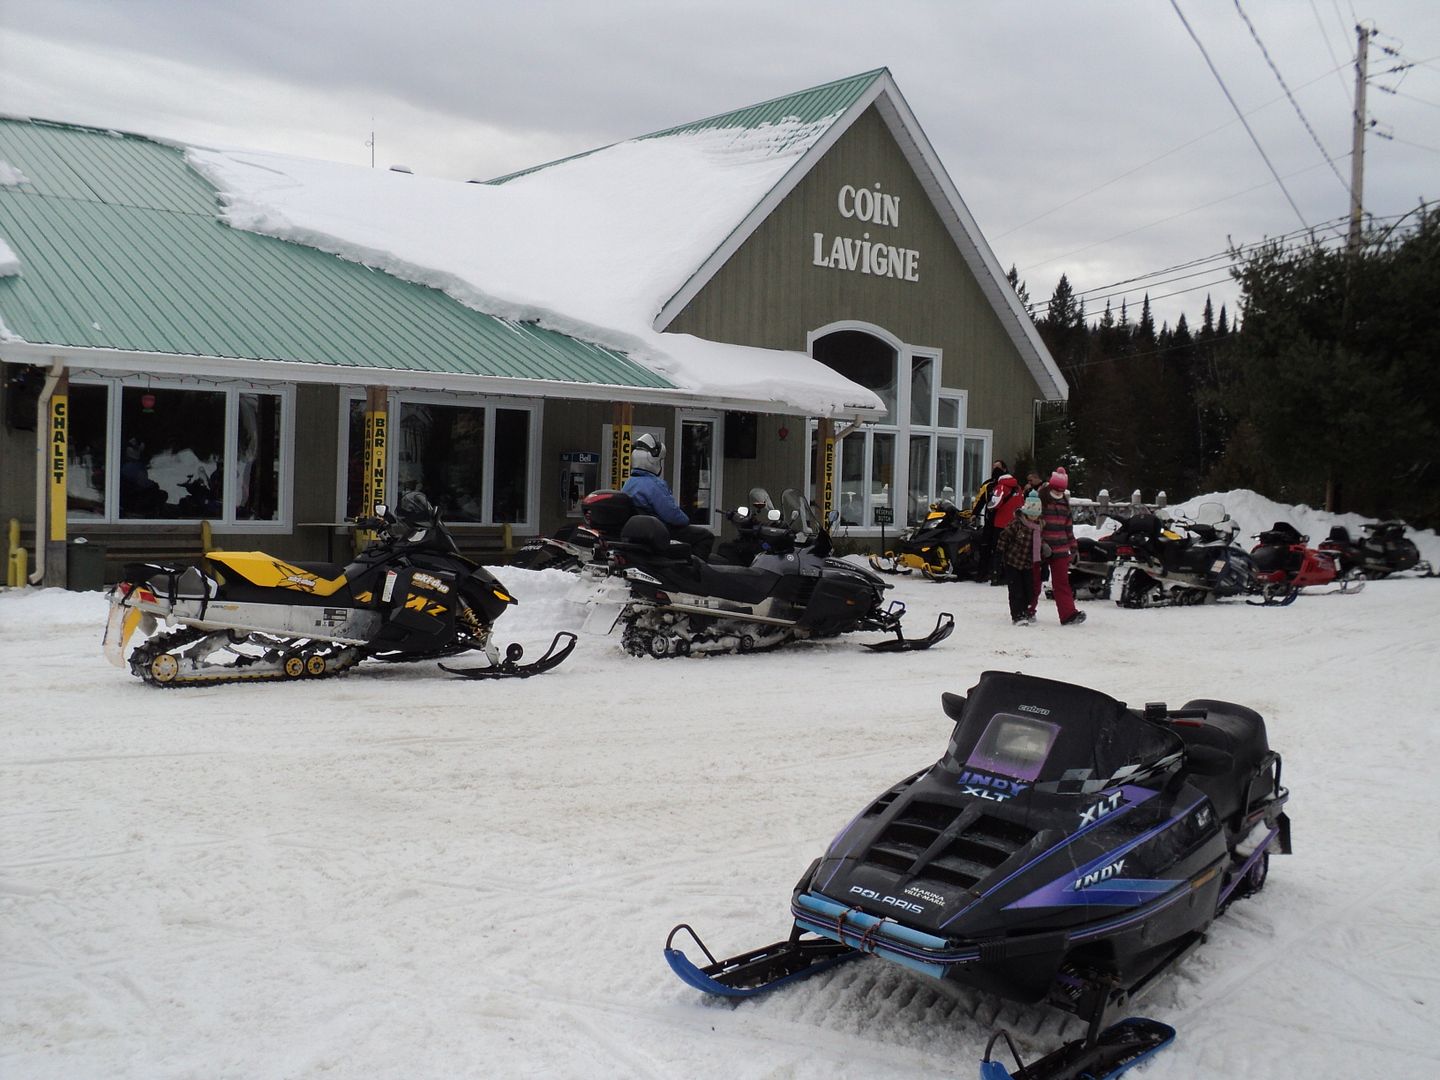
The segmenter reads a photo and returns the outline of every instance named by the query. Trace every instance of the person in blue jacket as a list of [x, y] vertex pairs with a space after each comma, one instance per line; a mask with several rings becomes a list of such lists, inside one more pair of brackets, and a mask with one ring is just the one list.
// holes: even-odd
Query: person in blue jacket
[[632, 472], [621, 490], [631, 497], [637, 512], [654, 515], [667, 525], [673, 539], [689, 544], [696, 555], [708, 560], [715, 537], [709, 530], [691, 523], [689, 517], [676, 500], [669, 486], [662, 477], [666, 451], [665, 444], [649, 433], [644, 433], [632, 445]]

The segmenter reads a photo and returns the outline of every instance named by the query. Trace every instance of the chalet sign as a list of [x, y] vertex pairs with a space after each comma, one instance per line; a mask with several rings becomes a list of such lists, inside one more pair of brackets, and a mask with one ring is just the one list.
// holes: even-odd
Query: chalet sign
[[831, 237], [822, 232], [813, 233], [812, 263], [816, 266], [918, 283], [920, 254], [917, 250], [886, 243], [887, 234], [878, 230], [899, 228], [900, 219], [900, 197], [882, 191], [881, 184], [877, 182], [871, 187], [858, 187], [848, 184], [842, 185], [837, 192], [837, 207], [841, 218], [871, 227], [855, 236], [855, 225], [842, 226], [849, 235], [838, 233]]

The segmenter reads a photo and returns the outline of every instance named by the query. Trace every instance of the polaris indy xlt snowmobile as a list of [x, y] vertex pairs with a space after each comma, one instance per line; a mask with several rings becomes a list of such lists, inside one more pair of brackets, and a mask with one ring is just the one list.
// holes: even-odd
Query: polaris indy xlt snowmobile
[[368, 657], [392, 662], [444, 658], [474, 650], [486, 654], [489, 667], [444, 669], [468, 677], [523, 677], [547, 671], [566, 659], [577, 643], [574, 633], [557, 633], [543, 657], [525, 665], [520, 644], [509, 644], [502, 659], [493, 639], [493, 623], [515, 600], [488, 570], [461, 555], [448, 529], [423, 494], [411, 492], [402, 497], [395, 517], [379, 504], [376, 517], [357, 520], [357, 528], [379, 530], [381, 535], [348, 565], [287, 561], [259, 552], [212, 551], [205, 555], [206, 568], [132, 563], [109, 593], [111, 607], [104, 642], [106, 656], [117, 666], [125, 667], [127, 646], [138, 629], [146, 638], [128, 653], [129, 670], [152, 686], [171, 687], [245, 681], [315, 678], [339, 674]]
[[[687, 924], [677, 926], [666, 941], [665, 958], [681, 980], [708, 993], [733, 997], [752, 996], [870, 953], [924, 975], [1026, 1003], [1047, 1002], [1088, 1022], [1086, 1035], [1013, 1074], [1025, 1080], [1111, 1077], [1172, 1039], [1173, 1028], [1137, 1017], [1111, 1025], [1110, 1018], [1204, 938], [1206, 927], [1235, 900], [1253, 894], [1265, 884], [1270, 852], [1291, 849], [1280, 756], [1268, 747], [1263, 719], [1250, 709], [1221, 701], [1197, 700], [1176, 711], [1155, 703], [1136, 711], [1095, 690], [1025, 675], [989, 671], [967, 695], [942, 694], [944, 713], [956, 722], [945, 754], [936, 764], [897, 783], [862, 811], [803, 874], [791, 895], [793, 927], [787, 940], [725, 960], [716, 960]], [[688, 934], [709, 961], [698, 967], [676, 946]], [[999, 1062], [985, 1062], [981, 1077], [1011, 1077]]]
[[949, 498], [931, 502], [925, 519], [901, 535], [894, 548], [886, 550], [881, 556], [870, 556], [869, 561], [874, 568], [886, 573], [905, 574], [917, 569], [932, 580], [953, 580], [973, 577], [979, 567], [979, 526], [969, 511], [960, 510]]
[[895, 634], [892, 639], [866, 645], [874, 651], [922, 650], [947, 638], [954, 628], [953, 615], [942, 612], [930, 634], [918, 639], [905, 638], [901, 628], [904, 604], [883, 602], [887, 584], [867, 569], [831, 556], [829, 529], [815, 525], [806, 504], [788, 491], [784, 500], [790, 528], [762, 527], [758, 533], [765, 548], [747, 567], [708, 563], [693, 556], [687, 545], [673, 541], [661, 520], [642, 514], [631, 517], [610, 552], [612, 577], [607, 584], [622, 596], [618, 618], [625, 650], [635, 656], [663, 657], [770, 650], [795, 640], [832, 637], [854, 631], [874, 630]]
[[1149, 511], [1135, 514], [1119, 529], [1118, 540], [1129, 548], [1129, 554], [1117, 559], [1112, 580], [1118, 587], [1117, 604], [1129, 608], [1201, 604], [1213, 599], [1248, 593], [1252, 584], [1252, 561], [1249, 554], [1231, 544], [1238, 527], [1217, 503], [1204, 504], [1193, 520], [1175, 518], [1163, 523]]
[[1308, 547], [1308, 538], [1287, 522], [1280, 521], [1256, 536], [1258, 542], [1251, 552], [1253, 564], [1253, 589], [1261, 594], [1262, 600], [1250, 602], [1268, 605], [1287, 605], [1295, 600], [1303, 589], [1339, 582], [1337, 587], [1328, 591], [1346, 593], [1358, 592], [1365, 585], [1365, 574], [1357, 566], [1341, 574], [1336, 553]]
[[1320, 544], [1319, 551], [1335, 554], [1343, 573], [1358, 569], [1368, 578], [1376, 580], [1397, 572], [1413, 571], [1422, 576], [1435, 576], [1436, 572], [1427, 561], [1421, 560], [1418, 548], [1405, 534], [1405, 523], [1399, 519], [1362, 524], [1362, 538], [1354, 540], [1345, 526], [1332, 526], [1326, 540]]

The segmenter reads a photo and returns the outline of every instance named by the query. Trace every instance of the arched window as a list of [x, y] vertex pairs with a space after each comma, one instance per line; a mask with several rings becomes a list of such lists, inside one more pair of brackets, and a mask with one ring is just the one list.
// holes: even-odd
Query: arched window
[[811, 337], [813, 358], [879, 395], [887, 410], [884, 416], [845, 437], [836, 448], [836, 503], [842, 525], [865, 528], [888, 524], [902, 526], [922, 521], [931, 501], [945, 497], [964, 504], [980, 472], [970, 459], [988, 454], [989, 432], [966, 431], [966, 392], [941, 387], [941, 357], [938, 350], [908, 346], [880, 332], [856, 327], [834, 327]]

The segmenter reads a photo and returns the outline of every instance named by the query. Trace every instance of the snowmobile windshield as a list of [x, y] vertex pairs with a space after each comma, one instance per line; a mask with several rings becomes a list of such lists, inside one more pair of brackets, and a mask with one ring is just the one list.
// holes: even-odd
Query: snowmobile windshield
[[1124, 777], [1134, 777], [1175, 758], [1183, 747], [1177, 736], [1139, 717], [1119, 702], [1099, 692], [1069, 684], [1017, 674], [987, 671], [969, 694], [941, 765], [949, 770], [989, 773], [1034, 785], [1040, 791], [1078, 795], [1100, 790]]

